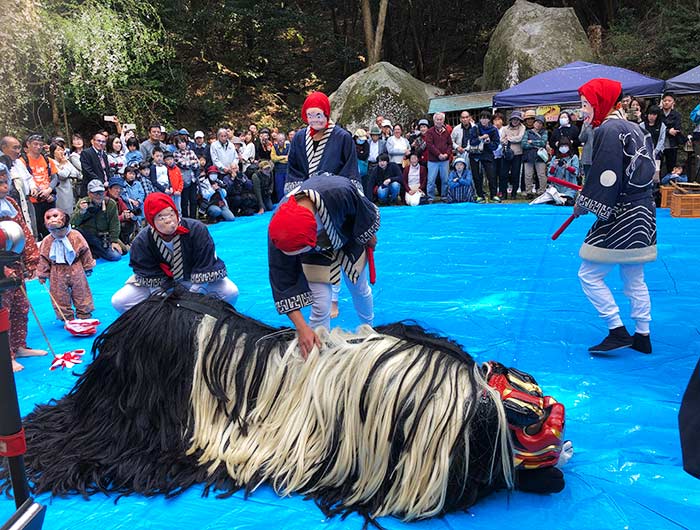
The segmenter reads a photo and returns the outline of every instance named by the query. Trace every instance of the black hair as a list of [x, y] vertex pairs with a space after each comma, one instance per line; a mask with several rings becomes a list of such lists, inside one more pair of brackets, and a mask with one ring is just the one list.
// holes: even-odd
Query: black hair
[[164, 150], [159, 146], [155, 146], [152, 151], [151, 154], [151, 156], [157, 152], [164, 153]]
[[647, 113], [647, 117], [650, 114], [654, 114], [658, 116], [661, 114], [661, 110], [659, 106], [657, 105], [651, 105], [647, 110], [646, 115]]
[[130, 137], [126, 142], [126, 144], [127, 148], [133, 146], [134, 146], [137, 148], [139, 148], [139, 144], [138, 140], [134, 137]]
[[148, 127], [149, 133], [152, 129], [157, 128], [160, 134], [161, 131], [161, 126], [159, 123], [155, 122]]
[[151, 165], [149, 161], [143, 160], [138, 165], [138, 167], [139, 171], [143, 169], [148, 169], [150, 170]]
[[377, 157], [377, 161], [379, 162], [382, 161], [387, 161], [387, 163], [390, 159], [389, 155], [386, 153], [382, 153]]
[[62, 145], [58, 142], [52, 141], [49, 148], [49, 155], [51, 158], [55, 158], [54, 153], [55, 155], [55, 150], [60, 147], [65, 149], [65, 145]]
[[113, 148], [113, 142], [118, 139], [119, 139], [121, 143], [121, 139], [120, 136], [114, 135], [110, 135], [107, 140], [107, 144], [106, 149], [108, 153], [113, 153], [115, 152]]
[[489, 111], [485, 110], [482, 110], [479, 115], [479, 119], [487, 118], [490, 122], [491, 121], [493, 117], [491, 113]]
[[666, 98], [667, 97], [671, 97], [675, 102], [676, 98], [675, 94], [670, 92], [667, 92], [662, 95], [662, 99]]

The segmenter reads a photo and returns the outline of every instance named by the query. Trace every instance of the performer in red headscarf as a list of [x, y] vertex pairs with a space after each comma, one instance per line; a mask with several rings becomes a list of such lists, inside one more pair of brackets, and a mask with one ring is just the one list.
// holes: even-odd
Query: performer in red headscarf
[[176, 207], [171, 197], [163, 193], [157, 192], [148, 195], [144, 202], [144, 216], [150, 228], [141, 230], [133, 242], [130, 251], [130, 265], [134, 273], [122, 288], [113, 295], [111, 304], [121, 313], [126, 311], [172, 281], [180, 283], [191, 291], [211, 295], [235, 304], [238, 294], [237, 286], [228, 278], [225, 264], [216, 254], [214, 242], [205, 225], [193, 219], [180, 218]]
[[[580, 250], [582, 262], [578, 275], [584, 292], [605, 322], [610, 332], [601, 343], [588, 349], [592, 352], [607, 352], [631, 346], [642, 353], [651, 353], [650, 331], [651, 309], [649, 293], [644, 278], [643, 264], [656, 259], [656, 234], [655, 205], [652, 195], [652, 188], [655, 165], [652, 142], [637, 125], [626, 120], [618, 105], [622, 90], [619, 82], [606, 79], [593, 79], [579, 88], [584, 122], [592, 124], [594, 131], [592, 165], [575, 205], [574, 215], [579, 216], [591, 212], [598, 218], [588, 233]], [[630, 336], [620, 317], [619, 308], [604, 280], [615, 265], [619, 265], [625, 294], [630, 300], [632, 318], [635, 322], [635, 336]]]
[[319, 173], [328, 173], [345, 177], [355, 181], [357, 186], [361, 189], [355, 145], [349, 132], [334, 124], [330, 120], [330, 103], [328, 98], [323, 92], [313, 92], [307, 98], [302, 107], [301, 114], [302, 120], [309, 125], [295, 134], [291, 144], [288, 162], [288, 172], [285, 187], [287, 193], [314, 174]]
[[[352, 296], [354, 305], [361, 322], [371, 325], [374, 316], [372, 291], [368, 283], [367, 248], [376, 246], [376, 233], [380, 223], [379, 211], [349, 180], [332, 175], [321, 174], [302, 183], [294, 194], [282, 203], [271, 219], [268, 234], [269, 277], [276, 306], [279, 313], [288, 315], [296, 328], [304, 358], [315, 344], [321, 344], [313, 329], [318, 327], [330, 328], [331, 286], [337, 284], [342, 270], [348, 279], [346, 283]], [[313, 305], [308, 325], [300, 310], [307, 305]]]

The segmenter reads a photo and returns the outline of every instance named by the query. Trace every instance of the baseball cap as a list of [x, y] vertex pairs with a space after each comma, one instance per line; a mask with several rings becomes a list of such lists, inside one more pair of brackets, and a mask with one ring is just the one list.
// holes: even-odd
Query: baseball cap
[[203, 132], [199, 130], [194, 133], [194, 138], [204, 138], [205, 136]]
[[87, 187], [87, 191], [90, 192], [95, 193], [102, 192], [102, 194], [105, 190], [104, 184], [99, 180], [97, 179], [93, 179], [88, 183]]

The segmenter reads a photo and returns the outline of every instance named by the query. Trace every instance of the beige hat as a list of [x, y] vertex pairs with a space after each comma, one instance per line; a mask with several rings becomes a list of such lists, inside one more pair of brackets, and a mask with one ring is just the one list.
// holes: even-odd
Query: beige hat
[[359, 139], [366, 140], [367, 138], [367, 134], [365, 130], [361, 128], [360, 128], [355, 131], [354, 136]]
[[259, 163], [258, 167], [261, 169], [269, 168], [273, 168], [274, 167], [274, 163], [272, 161], [268, 160], [261, 160]]
[[381, 124], [382, 128], [385, 127], [391, 127], [392, 125], [390, 120], [386, 119], [384, 119]]
[[526, 111], [523, 117], [523, 120], [532, 119], [536, 118], [537, 114], [536, 114], [535, 110], [531, 109]]

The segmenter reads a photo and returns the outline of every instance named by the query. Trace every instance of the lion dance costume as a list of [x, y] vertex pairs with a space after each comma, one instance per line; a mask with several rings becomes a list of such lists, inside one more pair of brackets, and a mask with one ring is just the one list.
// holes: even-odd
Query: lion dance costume
[[305, 362], [299, 355], [294, 331], [272, 328], [236, 312], [229, 304], [201, 295], [177, 290], [166, 296], [153, 296], [120, 316], [93, 344], [94, 360], [63, 399], [38, 407], [25, 418], [28, 451], [25, 457], [33, 491], [89, 495], [97, 492], [173, 496], [198, 482], [225, 495], [242, 489], [248, 494], [267, 481], [282, 496], [296, 491], [313, 499], [327, 516], [358, 512], [373, 524], [376, 517], [390, 515], [409, 521], [467, 508], [495, 489], [516, 487], [527, 491], [556, 492], [564, 487], [563, 474], [555, 467], [562, 447], [564, 415], [563, 406], [544, 396], [532, 377], [493, 362], [480, 366], [457, 343], [407, 323], [360, 328], [356, 334], [319, 331], [324, 347], [312, 351]]

